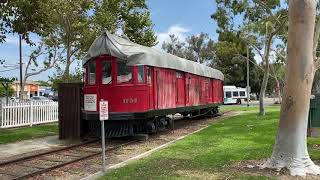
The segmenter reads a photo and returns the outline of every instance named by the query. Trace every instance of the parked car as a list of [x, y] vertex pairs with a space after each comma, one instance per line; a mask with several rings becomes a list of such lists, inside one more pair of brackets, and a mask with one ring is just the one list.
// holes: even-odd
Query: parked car
[[48, 97], [40, 96], [34, 96], [30, 98], [30, 101], [39, 101], [46, 102], [53, 101], [47, 98]]
[[58, 101], [58, 95], [54, 95], [54, 97], [53, 95], [51, 99], [54, 101]]

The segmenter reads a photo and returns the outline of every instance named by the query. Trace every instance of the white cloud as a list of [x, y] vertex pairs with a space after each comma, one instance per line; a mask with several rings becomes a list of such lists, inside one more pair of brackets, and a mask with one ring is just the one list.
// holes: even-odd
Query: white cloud
[[7, 38], [6, 38], [4, 43], [18, 45], [19, 41], [19, 40], [18, 36], [16, 36], [8, 35]]
[[180, 24], [176, 24], [171, 26], [170, 26], [166, 32], [158, 33], [157, 32], [158, 44], [154, 47], [157, 49], [161, 49], [162, 44], [169, 39], [169, 35], [174, 34], [180, 41], [184, 41], [187, 35], [186, 34], [192, 30], [188, 28], [183, 26]]

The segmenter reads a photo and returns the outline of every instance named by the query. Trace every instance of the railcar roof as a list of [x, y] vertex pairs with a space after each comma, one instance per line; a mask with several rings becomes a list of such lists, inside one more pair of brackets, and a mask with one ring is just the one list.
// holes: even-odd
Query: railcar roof
[[89, 49], [83, 61], [83, 65], [89, 60], [95, 57], [106, 54], [116, 57], [120, 59], [127, 60], [127, 65], [144, 65], [174, 69], [198, 75], [218, 79], [223, 80], [224, 76], [221, 71], [217, 70], [201, 64], [172, 55], [171, 54], [159, 51], [153, 48], [147, 47], [134, 43], [127, 39], [119, 37], [110, 33], [107, 31], [98, 37], [97, 37]]

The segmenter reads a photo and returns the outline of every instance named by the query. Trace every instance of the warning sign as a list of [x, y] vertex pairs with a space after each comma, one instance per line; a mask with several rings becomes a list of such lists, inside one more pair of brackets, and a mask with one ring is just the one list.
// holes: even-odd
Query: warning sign
[[100, 121], [108, 120], [109, 116], [108, 111], [108, 101], [101, 100], [100, 103]]

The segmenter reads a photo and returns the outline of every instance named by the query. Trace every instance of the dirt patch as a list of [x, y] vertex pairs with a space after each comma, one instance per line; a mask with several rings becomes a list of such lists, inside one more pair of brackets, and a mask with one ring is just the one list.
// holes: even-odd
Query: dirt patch
[[179, 177], [184, 177], [188, 179], [197, 179], [201, 180], [206, 179], [204, 180], [215, 179], [225, 179], [225, 174], [221, 172], [207, 172], [201, 171], [185, 170], [179, 170], [175, 173], [179, 175]]
[[[313, 180], [319, 180], [320, 178], [319, 176], [311, 175], [307, 175], [306, 178], [294, 176], [290, 176], [289, 170], [285, 169], [280, 169], [282, 170], [278, 171], [274, 169], [270, 169], [264, 168], [266, 169], [262, 169], [258, 168], [267, 160], [250, 160], [246, 161], [242, 161], [232, 164], [229, 169], [225, 170], [227, 171], [243, 173], [249, 175], [257, 176], [259, 175], [261, 176], [274, 177], [281, 180], [306, 180], [304, 179]], [[313, 161], [317, 164], [319, 164], [319, 162], [315, 161]]]

